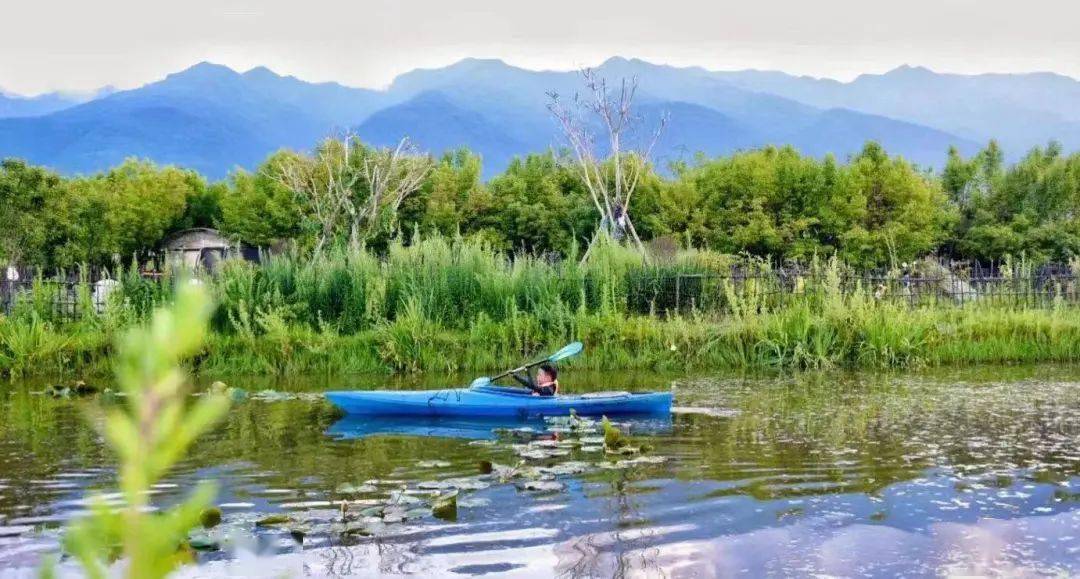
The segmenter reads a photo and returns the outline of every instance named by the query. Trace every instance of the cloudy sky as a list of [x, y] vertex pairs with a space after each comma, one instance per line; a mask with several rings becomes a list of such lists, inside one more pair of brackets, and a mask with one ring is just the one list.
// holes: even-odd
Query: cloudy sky
[[527, 68], [571, 69], [619, 55], [678, 65], [699, 65], [714, 69], [764, 68], [847, 80], [862, 72], [882, 72], [905, 62], [953, 72], [1055, 71], [1080, 78], [1080, 0], [785, 0], [651, 0], [316, 0], [5, 0], [0, 27], [0, 88], [27, 95], [55, 89], [86, 90], [109, 84], [124, 88], [146, 83], [205, 59], [243, 70], [259, 65], [314, 81], [333, 80], [355, 86], [382, 87], [403, 70], [444, 65], [468, 56], [496, 57]]

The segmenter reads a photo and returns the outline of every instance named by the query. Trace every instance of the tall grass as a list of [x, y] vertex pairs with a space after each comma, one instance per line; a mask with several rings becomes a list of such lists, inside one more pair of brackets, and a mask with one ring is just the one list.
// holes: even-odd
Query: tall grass
[[[196, 369], [209, 374], [273, 374], [450, 371], [479, 371], [508, 366], [572, 340], [584, 340], [590, 351], [574, 364], [596, 369], [908, 367], [925, 365], [1027, 361], [1080, 361], [1080, 309], [1059, 302], [1038, 309], [986, 300], [959, 306], [951, 301], [881, 299], [880, 290], [844, 274], [849, 272], [836, 259], [815, 261], [798, 276], [770, 276], [770, 263], [697, 251], [682, 252], [661, 263], [645, 263], [636, 251], [612, 243], [595, 247], [587, 262], [549, 260], [534, 256], [509, 257], [479, 241], [436, 237], [392, 244], [385, 255], [341, 247], [314, 261], [290, 254], [272, 257], [260, 264], [227, 261], [215, 275], [199, 277], [218, 305], [206, 351], [195, 359]], [[44, 317], [49, 305], [31, 294], [0, 322], [0, 372], [15, 375], [31, 372], [83, 371], [107, 367], [113, 335], [144, 318], [180, 281], [172, 276], [149, 281], [132, 269], [120, 272], [122, 287], [101, 312], [64, 325]], [[733, 270], [741, 274], [722, 278], [698, 275]]]

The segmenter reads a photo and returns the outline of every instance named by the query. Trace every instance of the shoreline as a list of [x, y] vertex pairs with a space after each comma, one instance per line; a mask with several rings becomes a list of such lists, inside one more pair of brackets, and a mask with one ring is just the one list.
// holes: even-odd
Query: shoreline
[[[229, 376], [370, 375], [475, 373], [510, 367], [577, 338], [586, 344], [585, 355], [569, 364], [568, 368], [604, 371], [674, 371], [877, 370], [1045, 362], [1080, 362], [1080, 308], [1010, 309], [998, 307], [935, 307], [910, 309], [886, 304], [851, 305], [820, 311], [798, 305], [770, 312], [720, 318], [633, 316], [579, 313], [547, 332], [527, 313], [511, 324], [483, 320], [464, 329], [446, 328], [436, 323], [402, 319], [348, 335], [291, 324], [256, 336], [212, 331], [203, 350], [189, 368], [200, 377]], [[84, 326], [38, 328], [32, 349], [19, 356], [0, 357], [0, 374], [10, 379], [52, 375], [72, 378], [107, 373], [111, 370], [112, 331]]]

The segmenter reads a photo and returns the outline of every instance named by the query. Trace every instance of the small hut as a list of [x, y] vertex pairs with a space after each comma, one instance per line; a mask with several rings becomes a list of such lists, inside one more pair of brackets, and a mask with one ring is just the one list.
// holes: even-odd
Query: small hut
[[200, 268], [213, 271], [220, 262], [226, 259], [241, 259], [258, 262], [260, 257], [259, 248], [251, 246], [226, 238], [215, 229], [207, 228], [193, 228], [174, 233], [164, 241], [163, 248], [169, 263], [176, 268], [184, 268], [192, 270]]

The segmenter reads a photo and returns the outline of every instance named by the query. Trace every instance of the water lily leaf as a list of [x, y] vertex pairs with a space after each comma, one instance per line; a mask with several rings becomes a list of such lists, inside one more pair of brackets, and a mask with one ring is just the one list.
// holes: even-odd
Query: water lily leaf
[[601, 468], [609, 469], [613, 470], [629, 468], [641, 465], [649, 465], [660, 464], [666, 461], [666, 457], [650, 456], [642, 456], [631, 459], [626, 459], [617, 461], [613, 463], [609, 462], [600, 464]]
[[424, 501], [413, 496], [408, 495], [401, 491], [391, 491], [389, 503], [395, 505], [413, 505], [420, 504]]
[[399, 486], [405, 486], [405, 481], [397, 479], [372, 479], [367, 481], [363, 484], [382, 487]]
[[386, 507], [382, 515], [383, 521], [387, 523], [394, 523], [401, 522], [407, 519], [409, 510], [403, 506], [397, 505], [392, 505]]
[[562, 491], [565, 487], [563, 484], [557, 481], [543, 480], [538, 480], [534, 481], [524, 481], [517, 484], [517, 488], [523, 491], [539, 493], [550, 493]]
[[602, 445], [604, 442], [604, 436], [586, 436], [579, 439], [583, 445]]
[[336, 487], [335, 491], [340, 494], [349, 494], [347, 495], [372, 493], [379, 491], [376, 486], [367, 484], [359, 485], [354, 485], [350, 483], [342, 483]]
[[568, 475], [577, 474], [585, 472], [590, 469], [590, 463], [571, 461], [548, 467], [537, 467], [536, 470], [543, 474], [554, 475]]
[[385, 506], [381, 505], [365, 508], [358, 512], [361, 517], [382, 517]]
[[544, 460], [552, 458], [563, 457], [569, 455], [569, 451], [562, 449], [530, 449], [518, 453], [519, 456], [528, 460]]
[[490, 483], [472, 477], [464, 477], [462, 478], [458, 478], [448, 479], [444, 482], [448, 483], [453, 488], [464, 491], [482, 490], [490, 487]]
[[459, 497], [457, 501], [457, 506], [460, 508], [478, 508], [487, 506], [491, 504], [490, 499], [479, 497]]
[[404, 514], [405, 519], [416, 519], [423, 518], [429, 515], [432, 512], [426, 508], [414, 508], [406, 511]]
[[601, 445], [594, 446], [583, 446], [579, 449], [583, 452], [590, 453], [603, 452], [605, 448]]
[[270, 515], [256, 521], [255, 524], [258, 527], [264, 527], [280, 525], [292, 522], [292, 519], [288, 516], [280, 514], [275, 515]]
[[628, 462], [636, 464], [660, 464], [666, 462], [667, 458], [662, 456], [641, 456], [633, 459], [629, 459], [622, 462]]
[[195, 532], [190, 535], [187, 542], [191, 548], [200, 551], [217, 551], [220, 547], [218, 541], [208, 533], [204, 532]]

